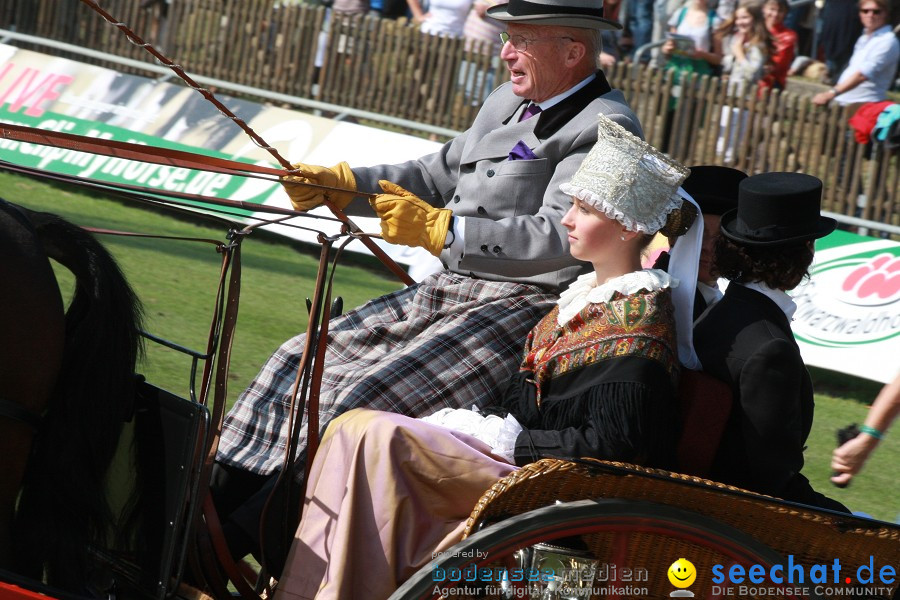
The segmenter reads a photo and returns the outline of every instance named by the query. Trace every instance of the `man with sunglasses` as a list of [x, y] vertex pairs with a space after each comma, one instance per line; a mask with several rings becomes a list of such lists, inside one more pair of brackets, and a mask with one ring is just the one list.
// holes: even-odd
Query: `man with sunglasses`
[[[382, 233], [387, 242], [424, 247], [443, 261], [444, 269], [413, 286], [375, 300], [336, 319], [331, 324], [319, 399], [321, 426], [345, 411], [362, 406], [420, 417], [441, 408], [494, 404], [499, 391], [517, 369], [524, 337], [555, 300], [559, 289], [586, 271], [586, 264], [571, 258], [562, 219], [572, 199], [558, 189], [569, 181], [597, 138], [596, 116], [601, 113], [640, 137], [641, 126], [619, 90], [612, 90], [599, 66], [600, 30], [622, 28], [603, 16], [602, 0], [512, 0], [487, 10], [488, 16], [508, 24], [500, 54], [512, 77], [488, 97], [470, 129], [445, 144], [438, 152], [403, 164], [354, 168], [343, 162], [331, 168], [298, 163], [298, 176], [283, 179], [294, 208], [306, 211], [322, 203], [326, 192], [330, 201], [352, 215], [372, 215], [370, 203], [355, 193], [382, 193], [371, 204], [382, 220]], [[281, 467], [287, 434], [288, 408], [299, 361], [305, 346], [304, 334], [290, 339], [276, 351], [225, 419], [212, 489], [234, 554], [241, 557], [256, 544], [259, 510], [265, 501], [256, 490]], [[300, 437], [297, 480], [301, 479], [306, 439], [305, 415]], [[323, 192], [307, 182], [345, 190]]]
[[894, 80], [900, 60], [900, 43], [888, 23], [889, 17], [889, 0], [861, 0], [859, 7], [859, 16], [863, 26], [863, 33], [856, 42], [849, 64], [842, 73], [837, 82], [831, 89], [814, 96], [813, 102], [823, 106], [833, 100], [841, 105], [884, 101]]

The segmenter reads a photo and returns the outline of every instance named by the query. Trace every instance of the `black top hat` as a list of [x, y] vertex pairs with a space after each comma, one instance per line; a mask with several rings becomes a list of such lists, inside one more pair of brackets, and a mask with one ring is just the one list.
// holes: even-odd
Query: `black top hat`
[[784, 245], [824, 237], [836, 228], [836, 220], [819, 215], [822, 192], [822, 182], [817, 177], [799, 173], [773, 172], [759, 174], [746, 178], [740, 183], [738, 208], [723, 214], [721, 222], [721, 232], [728, 238], [742, 245], [758, 246], [767, 245]]
[[696, 201], [704, 215], [721, 215], [730, 210], [737, 208], [739, 187], [740, 183], [749, 176], [745, 173], [737, 169], [721, 166], [690, 166], [691, 173], [681, 186]]
[[536, 25], [552, 25], [605, 30], [621, 30], [623, 25], [603, 17], [603, 0], [509, 0], [509, 2], [492, 7], [487, 10], [487, 15], [496, 20]]

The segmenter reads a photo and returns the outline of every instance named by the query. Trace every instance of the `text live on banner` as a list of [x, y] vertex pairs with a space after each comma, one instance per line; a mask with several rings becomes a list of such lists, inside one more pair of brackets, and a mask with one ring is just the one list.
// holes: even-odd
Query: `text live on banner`
[[[247, 135], [197, 92], [182, 85], [168, 83], [0, 44], [0, 121], [15, 124], [98, 138], [176, 149], [278, 168], [270, 154], [254, 144]], [[329, 165], [345, 160], [355, 167], [406, 161], [437, 150], [441, 144], [428, 140], [351, 123], [346, 123], [218, 94], [223, 103], [290, 161]], [[130, 184], [254, 203], [291, 207], [286, 194], [277, 182], [150, 164], [0, 139], [0, 159], [21, 165], [107, 182]], [[427, 251], [379, 243], [395, 261], [425, 269], [437, 262]], [[278, 225], [267, 228], [301, 241], [316, 242], [316, 233]], [[376, 218], [353, 218], [364, 232], [378, 233], [380, 229]], [[339, 226], [317, 222], [302, 224], [335, 234]], [[361, 243], [354, 241], [348, 249], [367, 252]], [[313, 212], [330, 216], [324, 207]]]

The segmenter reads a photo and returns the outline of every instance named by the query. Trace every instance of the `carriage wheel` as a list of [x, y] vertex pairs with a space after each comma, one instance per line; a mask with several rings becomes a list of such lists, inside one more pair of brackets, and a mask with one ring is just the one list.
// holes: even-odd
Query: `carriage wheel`
[[[446, 572], [495, 564], [499, 559], [510, 558], [519, 549], [560, 539], [599, 533], [624, 534], [642, 533], [669, 537], [716, 551], [732, 564], [762, 564], [767, 569], [774, 564], [785, 564], [782, 555], [741, 531], [715, 520], [692, 512], [654, 503], [611, 499], [599, 499], [562, 503], [537, 509], [504, 520], [475, 533], [420, 569], [391, 596], [390, 600], [440, 599], [436, 588], [453, 587], [446, 582], [435, 582], [435, 572]], [[659, 557], [664, 564], [654, 565], [660, 575], [668, 569], [670, 557]], [[799, 598], [786, 593], [782, 598]]]

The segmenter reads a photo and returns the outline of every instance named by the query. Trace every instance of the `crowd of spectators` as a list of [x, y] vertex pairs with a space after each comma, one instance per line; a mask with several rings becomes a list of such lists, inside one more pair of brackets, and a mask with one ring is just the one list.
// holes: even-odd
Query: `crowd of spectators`
[[[763, 88], [784, 89], [788, 75], [803, 75], [810, 63], [819, 63], [821, 68], [807, 71], [814, 78], [831, 85], [837, 85], [856, 53], [855, 72], [866, 74], [869, 82], [864, 88], [879, 87], [878, 100], [884, 100], [886, 91], [897, 87], [896, 32], [892, 29], [900, 20], [900, 6], [894, 7], [886, 1], [880, 1], [874, 10], [858, 0], [826, 0], [817, 3], [785, 0], [746, 0], [739, 4], [732, 0], [624, 0], [623, 21], [625, 28], [618, 41], [622, 54], [632, 60], [649, 61], [652, 52], [656, 52], [654, 62], [667, 68], [686, 69], [703, 73], [728, 74], [728, 54], [739, 57], [741, 49], [733, 44], [739, 23], [734, 14], [744, 5], [755, 27], [761, 17], [769, 36], [758, 33], [750, 51], [763, 50], [764, 63], [761, 71], [751, 64], [752, 82]], [[685, 50], [683, 36], [694, 41], [694, 51]], [[744, 85], [749, 84], [747, 69], [738, 68]], [[840, 100], [860, 102], [851, 95]]]
[[[638, 60], [677, 70], [725, 76], [732, 80], [732, 89], [758, 85], [760, 89], [784, 89], [789, 75], [802, 75], [807, 72], [842, 91], [845, 86], [839, 83], [843, 76], [849, 76], [848, 66], [856, 53], [853, 72], [870, 75], [863, 90], [877, 89], [876, 98], [869, 92], [865, 101], [884, 100], [886, 91], [897, 87], [896, 35], [892, 28], [900, 19], [900, 9], [883, 0], [877, 2], [879, 14], [861, 13], [861, 0], [826, 0], [818, 2], [799, 0], [660, 0], [608, 0], [603, 4], [607, 17], [624, 23], [624, 30], [604, 32], [601, 65], [608, 70], [617, 62]], [[494, 56], [498, 50], [498, 35], [504, 28], [485, 12], [501, 0], [327, 0], [333, 11], [344, 15], [371, 14], [384, 18], [406, 18], [419, 25], [423, 32], [465, 39], [469, 50], [475, 41]], [[860, 91], [838, 99], [839, 103], [856, 102]], [[812, 61], [824, 65], [819, 71], [805, 70]], [[878, 32], [878, 43], [867, 42], [876, 28]], [[865, 38], [868, 48], [864, 54], [859, 47]], [[880, 24], [874, 28], [866, 21], [876, 21]]]

